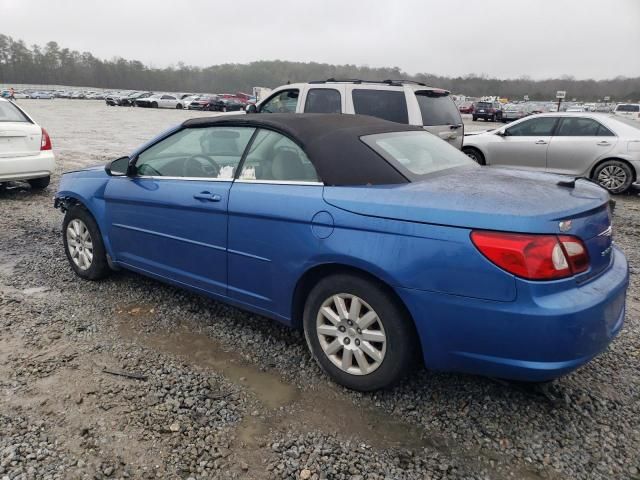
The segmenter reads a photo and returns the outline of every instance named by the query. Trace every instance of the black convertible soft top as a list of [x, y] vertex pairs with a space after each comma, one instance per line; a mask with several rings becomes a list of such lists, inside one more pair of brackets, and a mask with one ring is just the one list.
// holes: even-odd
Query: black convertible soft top
[[300, 145], [313, 163], [325, 185], [372, 185], [406, 183], [410, 181], [384, 159], [359, 139], [362, 136], [382, 133], [408, 131], [424, 131], [421, 127], [396, 123], [369, 116], [344, 114], [264, 114], [237, 115], [198, 118], [186, 120], [183, 124], [183, 128], [199, 128], [211, 126], [247, 126], [271, 129], [286, 135]]

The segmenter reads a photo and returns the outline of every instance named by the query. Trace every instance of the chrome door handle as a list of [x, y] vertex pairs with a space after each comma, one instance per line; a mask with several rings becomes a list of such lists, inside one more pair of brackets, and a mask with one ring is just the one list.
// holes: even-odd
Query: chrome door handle
[[543, 140], [538, 140], [534, 143], [540, 145], [547, 144], [547, 141]]
[[193, 197], [195, 199], [213, 202], [220, 202], [221, 200], [221, 196], [217, 194], [211, 194], [210, 192], [204, 191], [205, 192], [201, 192], [198, 194], [194, 194]]
[[599, 146], [607, 146], [611, 145], [610, 142], [606, 141], [601, 141], [596, 144]]

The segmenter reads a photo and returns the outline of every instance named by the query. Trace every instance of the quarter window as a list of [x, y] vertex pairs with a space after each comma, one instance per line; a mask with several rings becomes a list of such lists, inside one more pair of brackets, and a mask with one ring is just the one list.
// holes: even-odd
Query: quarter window
[[589, 118], [569, 117], [571, 118], [563, 118], [556, 134], [558, 136], [612, 136], [613, 133], [596, 121]]
[[557, 119], [556, 117], [542, 117], [527, 120], [512, 126], [512, 127], [506, 129], [507, 134], [510, 136], [552, 136]]
[[408, 113], [404, 91], [397, 90], [353, 89], [352, 96], [355, 114], [361, 114], [368, 115], [399, 123], [408, 124]]
[[305, 103], [305, 113], [342, 113], [341, 99], [341, 95], [339, 91], [335, 89], [317, 88], [313, 88], [308, 91]]
[[260, 106], [259, 112], [264, 113], [295, 113], [296, 111], [299, 94], [299, 90], [295, 89], [281, 91], [269, 99], [265, 103]]
[[320, 180], [314, 167], [302, 149], [294, 142], [287, 137], [277, 132], [262, 129], [257, 134], [246, 157], [239, 180], [282, 181], [316, 182]]
[[223, 179], [233, 180], [235, 174], [243, 153], [255, 129], [246, 127], [211, 127], [209, 128], [187, 128], [179, 131], [147, 149], [138, 156], [136, 163], [137, 174], [143, 176], [160, 176]]

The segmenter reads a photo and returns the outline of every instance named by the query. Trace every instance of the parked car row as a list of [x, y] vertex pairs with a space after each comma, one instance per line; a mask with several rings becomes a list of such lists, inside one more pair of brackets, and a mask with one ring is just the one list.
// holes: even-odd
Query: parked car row
[[[471, 114], [474, 121], [481, 119], [487, 121], [501, 121], [505, 123], [522, 118], [529, 115], [539, 113], [550, 113], [558, 111], [558, 101], [519, 101], [508, 103], [503, 103], [497, 100], [466, 101], [457, 104], [460, 113]], [[559, 107], [559, 111], [572, 113], [589, 112], [612, 113], [640, 120], [640, 104], [628, 103], [611, 104], [600, 103], [562, 102]]]

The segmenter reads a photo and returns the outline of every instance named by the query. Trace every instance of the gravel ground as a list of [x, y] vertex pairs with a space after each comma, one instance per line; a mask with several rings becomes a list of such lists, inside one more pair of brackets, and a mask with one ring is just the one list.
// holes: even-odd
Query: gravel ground
[[[628, 256], [632, 271], [626, 326], [609, 350], [585, 367], [543, 389], [463, 375], [417, 372], [394, 390], [369, 394], [352, 393], [329, 382], [310, 358], [301, 334], [264, 319], [131, 273], [119, 272], [102, 282], [84, 282], [72, 274], [62, 250], [60, 235], [61, 214], [50, 206], [58, 174], [47, 191], [38, 193], [18, 184], [0, 194], [0, 479], [205, 478], [289, 479], [640, 479], [640, 197], [619, 197], [614, 220], [615, 239]], [[52, 136], [60, 171], [116, 158], [172, 124], [192, 116], [192, 112], [107, 107], [101, 102], [56, 100], [52, 101], [19, 101]], [[487, 128], [481, 123], [467, 128]]]

